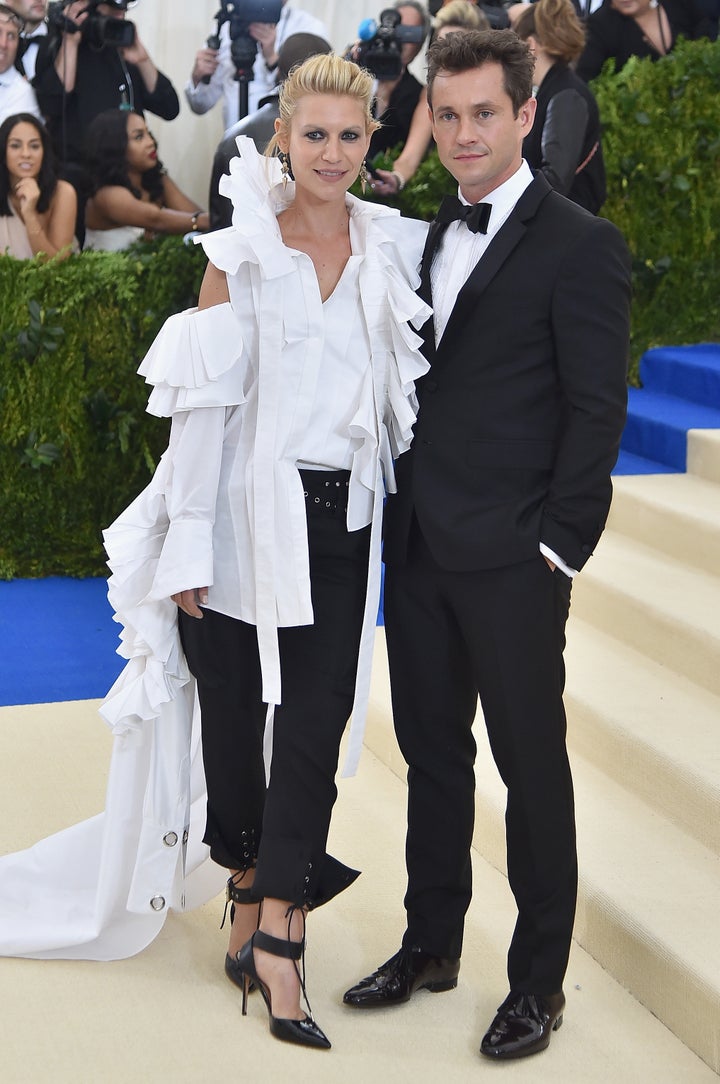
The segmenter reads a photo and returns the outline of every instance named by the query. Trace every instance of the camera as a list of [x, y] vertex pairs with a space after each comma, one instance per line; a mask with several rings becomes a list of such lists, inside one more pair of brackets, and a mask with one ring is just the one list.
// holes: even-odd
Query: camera
[[398, 79], [403, 71], [401, 47], [406, 43], [421, 44], [425, 36], [424, 28], [420, 26], [402, 26], [400, 12], [395, 9], [386, 9], [381, 12], [377, 23], [372, 19], [363, 20], [358, 31], [359, 43], [356, 56], [357, 63], [366, 69], [380, 81], [388, 81]]
[[132, 46], [135, 39], [135, 26], [132, 22], [100, 14], [97, 10], [99, 3], [104, 2], [121, 11], [126, 11], [136, 0], [89, 0], [87, 7], [88, 17], [80, 26], [66, 16], [65, 10], [74, 0], [56, 0], [48, 7], [48, 23], [50, 32], [63, 33], [75, 33], [79, 30], [84, 40], [97, 48], [107, 45], [119, 48]]
[[279, 21], [282, 9], [282, 0], [221, 0], [221, 8], [215, 17], [217, 25], [217, 34], [207, 41], [210, 48], [219, 48], [219, 30], [226, 21], [229, 25], [229, 33], [231, 44], [231, 54], [237, 73], [245, 79], [252, 79], [252, 68], [257, 51], [257, 42], [249, 35], [249, 26], [253, 23], [264, 23], [276, 25]]

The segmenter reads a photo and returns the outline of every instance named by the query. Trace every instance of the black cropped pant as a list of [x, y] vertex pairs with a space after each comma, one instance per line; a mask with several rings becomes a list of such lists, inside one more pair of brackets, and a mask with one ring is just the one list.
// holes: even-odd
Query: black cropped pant
[[318, 907], [351, 883], [358, 874], [325, 853], [331, 813], [337, 794], [335, 782], [340, 741], [352, 708], [367, 581], [370, 528], [350, 533], [346, 528], [347, 472], [302, 471], [306, 492], [310, 570], [314, 621], [313, 625], [279, 629], [279, 640], [283, 703], [275, 708], [271, 772], [266, 789], [262, 749], [267, 708], [261, 697], [261, 675], [255, 626], [206, 609], [202, 621], [180, 613], [181, 638], [190, 668], [197, 680], [201, 714], [203, 757], [208, 795], [206, 838], [213, 860], [230, 869], [256, 868], [253, 895], [289, 900], [299, 906]]

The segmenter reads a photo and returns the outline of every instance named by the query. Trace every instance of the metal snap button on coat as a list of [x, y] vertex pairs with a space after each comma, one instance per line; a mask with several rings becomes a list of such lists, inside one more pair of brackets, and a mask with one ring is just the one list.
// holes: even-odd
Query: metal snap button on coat
[[155, 911], [160, 911], [164, 909], [166, 901], [164, 897], [160, 896], [156, 896], [150, 900], [150, 904], [151, 908]]
[[178, 840], [178, 835], [173, 831], [169, 831], [163, 838], [163, 843], [168, 847], [173, 847], [177, 844]]

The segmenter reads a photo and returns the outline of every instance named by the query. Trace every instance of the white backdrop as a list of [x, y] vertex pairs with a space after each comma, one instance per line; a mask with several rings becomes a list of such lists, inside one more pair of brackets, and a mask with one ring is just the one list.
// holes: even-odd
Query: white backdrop
[[[181, 110], [178, 118], [169, 123], [148, 114], [148, 121], [159, 142], [161, 157], [171, 175], [185, 192], [206, 208], [211, 161], [223, 131], [221, 101], [210, 112], [200, 116], [193, 114], [186, 101], [183, 89], [193, 66], [195, 54], [215, 28], [214, 16], [220, 5], [218, 0], [140, 0], [128, 16], [136, 25], [140, 36], [158, 68], [170, 78], [180, 98]], [[292, 5], [300, 7], [321, 19], [328, 28], [331, 43], [338, 52], [356, 37], [358, 24], [365, 17], [377, 18], [381, 10], [391, 3], [375, 0], [289, 0]]]

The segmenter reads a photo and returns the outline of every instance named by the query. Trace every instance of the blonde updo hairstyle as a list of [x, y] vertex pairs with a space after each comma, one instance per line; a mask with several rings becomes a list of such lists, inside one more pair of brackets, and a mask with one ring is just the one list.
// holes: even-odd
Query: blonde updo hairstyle
[[484, 12], [471, 0], [448, 0], [439, 10], [435, 16], [433, 24], [433, 36], [444, 27], [451, 26], [466, 30], [490, 30], [490, 24]]
[[538, 0], [521, 13], [514, 27], [516, 33], [523, 41], [532, 35], [550, 57], [562, 60], [570, 64], [580, 56], [585, 46], [585, 30], [576, 12], [571, 0]]
[[292, 69], [281, 86], [279, 94], [280, 131], [275, 134], [266, 148], [266, 155], [276, 154], [280, 148], [279, 139], [287, 140], [297, 103], [303, 96], [320, 94], [351, 97], [364, 108], [366, 134], [370, 135], [381, 126], [374, 118], [371, 111], [373, 96], [373, 77], [358, 65], [335, 54], [322, 54], [313, 56]]

